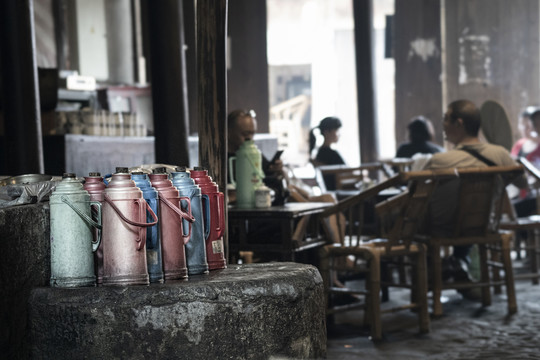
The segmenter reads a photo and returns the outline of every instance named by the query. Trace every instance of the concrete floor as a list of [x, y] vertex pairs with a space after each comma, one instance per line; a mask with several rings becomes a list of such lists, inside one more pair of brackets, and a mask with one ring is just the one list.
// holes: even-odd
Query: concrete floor
[[[327, 359], [343, 360], [350, 359], [446, 359], [540, 359], [540, 285], [532, 285], [530, 280], [518, 280], [516, 284], [518, 307], [518, 314], [507, 316], [507, 305], [505, 295], [493, 295], [493, 304], [483, 309], [480, 303], [463, 299], [460, 294], [453, 290], [446, 290], [443, 294], [446, 298], [444, 305], [444, 317], [432, 320], [430, 333], [423, 335], [418, 334], [417, 317], [408, 311], [385, 315], [383, 319], [384, 340], [376, 343], [371, 341], [367, 330], [361, 326], [362, 312], [352, 312], [336, 320], [336, 324], [329, 327]], [[397, 301], [409, 295], [407, 291], [396, 290], [390, 294], [392, 301]]]

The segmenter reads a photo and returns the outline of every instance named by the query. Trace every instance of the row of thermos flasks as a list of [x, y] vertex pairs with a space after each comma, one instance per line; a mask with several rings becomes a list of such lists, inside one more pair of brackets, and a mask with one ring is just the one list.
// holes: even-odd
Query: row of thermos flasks
[[145, 285], [172, 280], [185, 280], [190, 275], [205, 274], [212, 270], [226, 268], [223, 243], [224, 223], [224, 195], [205, 169], [197, 167], [190, 171], [185, 167], [179, 167], [169, 175], [165, 167], [154, 169], [153, 174], [138, 172], [129, 173], [128, 168], [117, 168], [108, 181], [98, 173], [91, 173], [81, 181], [73, 173], [66, 173], [50, 196], [51, 270], [50, 284], [54, 287], [71, 287], [105, 285]]

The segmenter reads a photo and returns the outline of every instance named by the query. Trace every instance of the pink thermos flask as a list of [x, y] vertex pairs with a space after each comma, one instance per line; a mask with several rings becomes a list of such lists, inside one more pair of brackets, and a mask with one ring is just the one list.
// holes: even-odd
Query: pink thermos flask
[[[127, 168], [117, 168], [105, 191], [102, 215], [103, 227], [102, 239], [103, 247], [103, 285], [124, 285], [149, 284], [149, 277], [147, 269], [146, 248], [146, 227], [156, 225], [157, 217], [143, 197], [142, 191], [136, 186], [129, 173]], [[151, 214], [154, 222], [146, 223], [147, 211]]]
[[208, 174], [208, 171], [201, 167], [195, 167], [190, 173], [195, 182], [201, 189], [202, 194], [208, 196], [210, 209], [210, 224], [205, 224], [210, 230], [206, 239], [206, 247], [207, 259], [209, 270], [213, 270], [226, 268], [226, 261], [224, 251], [223, 236], [225, 228], [224, 194], [220, 192], [218, 186]]
[[[149, 175], [151, 185], [158, 191], [159, 207], [160, 231], [162, 251], [163, 272], [165, 281], [171, 280], [186, 279], [188, 276], [188, 272], [185, 253], [185, 244], [188, 242], [191, 235], [191, 225], [195, 220], [191, 213], [191, 206], [190, 199], [186, 197], [180, 197], [178, 189], [174, 187], [166, 172], [166, 168], [156, 168], [154, 173]], [[187, 200], [187, 213], [181, 209], [180, 200]], [[189, 229], [184, 232], [183, 225], [183, 219], [187, 220], [189, 224]]]

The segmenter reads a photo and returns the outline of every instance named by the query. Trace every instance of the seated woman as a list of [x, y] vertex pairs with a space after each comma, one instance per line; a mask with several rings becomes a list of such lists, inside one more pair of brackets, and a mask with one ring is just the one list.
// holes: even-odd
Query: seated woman
[[[339, 131], [342, 125], [342, 123], [340, 119], [336, 117], [327, 117], [320, 121], [319, 125], [311, 130], [309, 136], [309, 151], [310, 157], [315, 147], [316, 143], [315, 129], [318, 129], [324, 140], [322, 145], [318, 149], [315, 158], [311, 160], [315, 166], [328, 165], [341, 165], [346, 163], [341, 156], [336, 150], [332, 149], [332, 145], [338, 142], [339, 138]], [[327, 190], [336, 190], [336, 183], [334, 175], [324, 176], [324, 179]]]
[[536, 112], [540, 108], [533, 106], [529, 106], [522, 111], [518, 120], [518, 129], [520, 133], [521, 137], [513, 146], [511, 150], [511, 155], [516, 158], [527, 156], [530, 153], [536, 149], [539, 143], [539, 139], [537, 131], [536, 131], [531, 118], [532, 114]]
[[433, 127], [430, 120], [422, 116], [417, 116], [412, 119], [408, 126], [409, 142], [401, 144], [398, 148], [396, 155], [397, 158], [412, 158], [416, 153], [428, 154], [432, 154], [445, 151], [442, 147], [432, 142], [433, 136]]

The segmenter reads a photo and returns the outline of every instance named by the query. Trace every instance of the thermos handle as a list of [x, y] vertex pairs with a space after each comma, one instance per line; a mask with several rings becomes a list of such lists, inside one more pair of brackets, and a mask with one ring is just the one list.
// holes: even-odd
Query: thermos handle
[[224, 203], [224, 194], [221, 192], [215, 194], [216, 196], [216, 205], [217, 215], [218, 221], [216, 230], [217, 234], [217, 237], [219, 238], [224, 235], [223, 234], [225, 229], [224, 218], [224, 211], [223, 207]]
[[103, 182], [104, 182], [107, 187], [109, 183], [107, 179], [110, 179], [112, 176], [112, 174], [106, 174], [103, 178]]
[[[187, 235], [184, 235], [184, 232], [182, 228], [182, 235], [184, 240], [184, 244], [188, 244], [187, 243], [191, 237], [192, 227], [192, 222], [191, 222], [184, 218], [182, 222], [187, 222], [189, 230]], [[182, 201], [187, 201], [187, 213], [188, 215], [193, 217], [194, 221], [195, 221], [194, 217], [192, 216], [191, 205], [191, 199], [188, 197], [180, 197], [180, 203], [182, 206]]]
[[[106, 193], [104, 197], [106, 202], [110, 204], [111, 206], [120, 217], [122, 220], [131, 225], [137, 226], [140, 227], [148, 227], [156, 225], [158, 221], [158, 219], [156, 215], [152, 209], [145, 200], [144, 203], [145, 203], [147, 209], [154, 220], [154, 222], [148, 223], [145, 222], [143, 223], [131, 220], [125, 217], [117, 206], [115, 205], [113, 200], [112, 200]], [[133, 199], [136, 200], [140, 200], [138, 199]]]
[[84, 221], [100, 230], [102, 229], [102, 227], [101, 222], [95, 222], [90, 216], [85, 213], [74, 204], [66, 197], [62, 195], [61, 198], [62, 202], [63, 202], [72, 208]]
[[211, 226], [210, 205], [210, 201], [208, 195], [204, 194], [203, 193], [202, 198], [205, 203], [204, 205], [203, 203], [204, 217], [204, 225], [203, 223], [204, 231], [204, 236], [205, 240], [207, 239], [210, 233]]
[[[184, 212], [178, 207], [176, 206], [166, 198], [161, 196], [161, 193], [157, 194], [159, 195], [160, 201], [162, 201], [172, 210], [177, 214], [179, 215], [179, 219], [182, 224], [182, 219], [184, 219], [192, 223], [196, 220], [195, 219], [192, 215], [191, 212], [191, 204], [192, 203], [188, 202], [189, 205], [188, 210], [189, 208], [189, 214]], [[182, 236], [184, 237], [184, 242], [187, 243], [186, 238], [182, 232]], [[191, 233], [191, 224], [190, 226], [190, 232], [188, 236], [188, 240]]]
[[102, 206], [101, 202], [97, 201], [92, 201], [90, 202], [91, 206], [95, 206], [97, 210], [97, 222], [99, 225], [98, 229], [97, 227], [98, 235], [97, 240], [96, 242], [92, 241], [92, 249], [94, 253], [99, 247], [101, 241], [102, 235]]
[[236, 161], [236, 156], [233, 156], [229, 158], [229, 170], [230, 168], [229, 175], [229, 179], [231, 183], [235, 186], [236, 186], [236, 182], [233, 176], [234, 171], [232, 170], [234, 169], [233, 165], [233, 161]]

